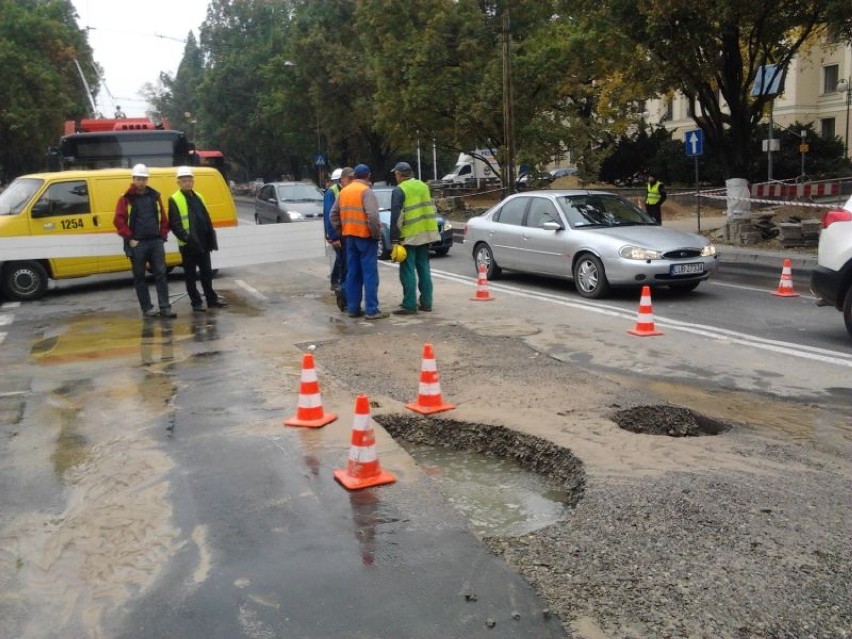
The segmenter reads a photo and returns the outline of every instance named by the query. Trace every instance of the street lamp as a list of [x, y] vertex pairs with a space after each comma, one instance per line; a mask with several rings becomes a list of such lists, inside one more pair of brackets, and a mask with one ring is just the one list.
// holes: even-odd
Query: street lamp
[[801, 161], [801, 181], [804, 182], [805, 180], [805, 158], [808, 147], [806, 142], [807, 132], [805, 129], [801, 129], [800, 133], [801, 141], [800, 145]]
[[846, 117], [845, 126], [844, 149], [844, 157], [849, 158], [849, 127], [850, 105], [852, 102], [852, 82], [848, 79], [842, 79], [837, 85], [836, 89], [838, 93], [845, 93]]

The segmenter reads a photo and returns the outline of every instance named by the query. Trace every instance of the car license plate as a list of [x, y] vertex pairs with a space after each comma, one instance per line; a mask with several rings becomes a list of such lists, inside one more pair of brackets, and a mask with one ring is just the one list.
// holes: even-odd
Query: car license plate
[[693, 263], [675, 264], [671, 266], [670, 273], [672, 275], [701, 274], [704, 270], [704, 264], [700, 262], [698, 263]]

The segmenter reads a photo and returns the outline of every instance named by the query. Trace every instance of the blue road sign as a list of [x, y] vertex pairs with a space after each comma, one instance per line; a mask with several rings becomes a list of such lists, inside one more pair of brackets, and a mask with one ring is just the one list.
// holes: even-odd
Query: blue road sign
[[315, 158], [314, 163], [315, 167], [325, 167], [326, 165], [326, 160], [323, 154], [318, 154]]
[[703, 155], [703, 131], [700, 129], [685, 132], [684, 138], [686, 157], [700, 156]]

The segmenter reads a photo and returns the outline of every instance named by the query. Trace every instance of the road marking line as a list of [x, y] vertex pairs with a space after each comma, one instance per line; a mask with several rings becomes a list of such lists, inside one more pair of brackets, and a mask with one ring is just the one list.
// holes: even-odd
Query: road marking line
[[261, 293], [257, 290], [242, 280], [235, 280], [236, 284], [245, 290], [252, 295], [260, 299], [265, 301], [269, 299], [267, 296]]
[[[737, 284], [715, 281], [712, 280], [704, 283], [706, 285], [717, 286], [733, 288], [747, 291], [770, 294], [774, 292], [765, 288], [761, 288], [741, 285]], [[800, 299], [816, 301], [816, 297], [806, 294], [800, 294]]]
[[[845, 367], [852, 368], [852, 355], [815, 347], [809, 347], [787, 342], [762, 338], [726, 329], [663, 318], [654, 314], [655, 325], [714, 339], [730, 342], [768, 351]], [[636, 312], [600, 303], [564, 299], [554, 294], [539, 292], [528, 292], [505, 285], [488, 284], [492, 290], [530, 299], [551, 302], [559, 305], [593, 312], [609, 316], [633, 320], [636, 316]], [[477, 279], [438, 270], [432, 270], [433, 276], [461, 283], [475, 285]]]
[[3, 313], [5, 314], [0, 314], [0, 326], [5, 326], [3, 325], [11, 324], [14, 319], [14, 315], [13, 314], [9, 314]]
[[7, 302], [0, 304], [0, 309], [7, 309], [16, 308], [20, 307], [21, 303], [20, 301], [16, 301], [14, 302]]

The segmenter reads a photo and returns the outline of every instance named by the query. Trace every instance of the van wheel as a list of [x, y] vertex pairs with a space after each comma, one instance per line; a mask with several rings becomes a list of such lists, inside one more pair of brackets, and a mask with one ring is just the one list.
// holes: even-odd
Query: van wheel
[[845, 323], [848, 332], [852, 337], [852, 287], [846, 291], [845, 300], [843, 307], [843, 315]]
[[38, 261], [23, 261], [19, 262], [11, 262], [4, 265], [2, 272], [2, 291], [9, 299], [21, 301], [29, 301], [41, 298], [46, 293], [48, 282], [48, 275], [45, 269]]

